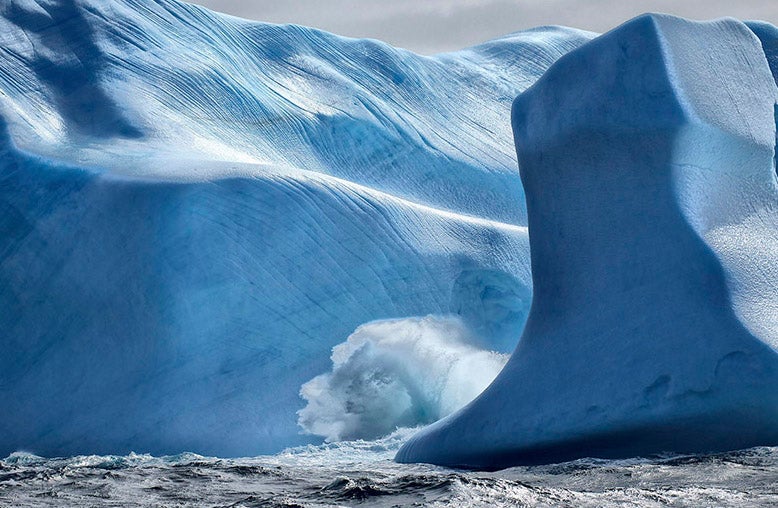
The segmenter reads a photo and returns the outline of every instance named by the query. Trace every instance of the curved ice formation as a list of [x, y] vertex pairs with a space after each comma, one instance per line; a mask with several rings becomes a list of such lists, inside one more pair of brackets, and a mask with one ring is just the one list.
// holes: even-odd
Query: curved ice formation
[[461, 411], [419, 432], [398, 453], [397, 460], [483, 468], [592, 456], [622, 457], [670, 451], [696, 452], [778, 444], [778, 208], [778, 189], [774, 167], [776, 87], [759, 41], [745, 25], [730, 18], [701, 24], [661, 15], [647, 15], [631, 21], [559, 59], [536, 84], [515, 100], [512, 125], [527, 199], [534, 298], [524, 333], [508, 364], [486, 391]]
[[559, 56], [591, 39], [593, 34], [559, 27], [529, 30], [455, 53], [424, 57], [374, 41], [346, 39], [308, 28], [249, 22], [171, 0], [7, 0], [0, 3], [0, 416], [0, 457], [20, 448], [45, 455], [142, 452], [161, 454], [187, 451], [220, 456], [265, 453], [311, 440], [299, 434], [295, 413], [305, 405], [298, 395], [301, 384], [328, 370], [330, 349], [365, 321], [416, 315], [458, 313], [491, 347], [507, 352], [527, 317], [531, 291], [525, 214], [507, 118], [513, 98], [537, 79]]

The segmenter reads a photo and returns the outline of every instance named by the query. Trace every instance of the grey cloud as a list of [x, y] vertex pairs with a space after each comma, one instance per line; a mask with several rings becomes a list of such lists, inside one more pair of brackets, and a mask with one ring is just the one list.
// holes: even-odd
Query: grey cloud
[[556, 24], [603, 32], [643, 12], [667, 12], [695, 19], [708, 19], [725, 16], [778, 22], [778, 3], [774, 0], [588, 0], [584, 1], [568, 0], [347, 0], [318, 1], [314, 0], [290, 0], [283, 2], [267, 0], [196, 0], [194, 2], [215, 10], [247, 18], [276, 23], [293, 23], [316, 27], [346, 36], [375, 38], [425, 54], [458, 49], [519, 30], [541, 25]]

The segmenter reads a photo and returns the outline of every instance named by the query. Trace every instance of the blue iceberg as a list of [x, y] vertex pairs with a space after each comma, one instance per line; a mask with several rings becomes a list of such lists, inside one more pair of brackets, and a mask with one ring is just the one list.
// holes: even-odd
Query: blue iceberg
[[[499, 468], [523, 463], [548, 462], [590, 456], [613, 458], [669, 452], [705, 452], [778, 444], [778, 212], [778, 185], [774, 166], [776, 86], [760, 41], [744, 23], [729, 19], [700, 23], [659, 15], [647, 15], [633, 20], [562, 57], [514, 103], [512, 121], [527, 206], [534, 292], [531, 311], [518, 347], [497, 379], [467, 407], [417, 433], [399, 452], [396, 460], [480, 468]], [[755, 23], [766, 49], [776, 30]]]
[[[305, 27], [248, 22], [174, 0], [8, 0], [0, 10], [0, 457], [19, 449], [49, 455], [193, 452], [221, 456], [253, 456], [312, 441], [369, 438], [442, 418], [406, 443], [397, 460], [483, 468], [594, 455], [616, 457], [671, 451], [708, 451], [778, 443], [778, 223], [775, 147], [777, 28], [765, 23], [729, 20], [695, 23], [664, 16], [642, 16], [603, 36], [558, 26], [520, 32], [461, 51], [425, 57], [372, 40], [348, 39]], [[486, 390], [464, 409], [455, 411], [487, 385]]]
[[[531, 288], [526, 219], [509, 122], [511, 102], [560, 56], [590, 40], [595, 34], [564, 28], [544, 28], [518, 33], [455, 53], [424, 57], [371, 40], [347, 39], [305, 27], [248, 22], [174, 0], [8, 0], [0, 8], [0, 457], [20, 449], [44, 455], [144, 452], [167, 454], [185, 451], [224, 456], [256, 455], [318, 439], [302, 434], [297, 413], [306, 406], [300, 387], [330, 370], [330, 351], [362, 324], [379, 319], [455, 314], [478, 338], [480, 348], [508, 353], [514, 346], [530, 308]], [[430, 413], [420, 420], [402, 419], [403, 424], [427, 423]]]

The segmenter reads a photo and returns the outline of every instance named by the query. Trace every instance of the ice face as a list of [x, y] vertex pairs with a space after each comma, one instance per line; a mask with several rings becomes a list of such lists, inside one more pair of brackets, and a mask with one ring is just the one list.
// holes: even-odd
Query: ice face
[[778, 246], [777, 192], [774, 159], [776, 87], [760, 42], [745, 25], [734, 20], [696, 23], [665, 16], [639, 17], [561, 58], [542, 78], [514, 102], [513, 127], [527, 201], [534, 298], [527, 324], [517, 349], [494, 383], [469, 406], [420, 432], [399, 451], [397, 460], [486, 468], [589, 456], [621, 457], [670, 451], [700, 452], [778, 443], [778, 277], [774, 262]]
[[526, 219], [508, 119], [512, 100], [561, 55], [591, 39], [593, 34], [559, 27], [526, 31], [455, 53], [426, 58], [373, 41], [347, 39], [303, 27], [253, 23], [170, 0], [36, 2], [15, 0], [0, 4], [0, 345], [0, 456], [21, 448], [45, 455], [142, 452], [158, 454], [186, 451], [225, 456], [271, 452], [312, 439], [301, 435], [296, 413], [306, 404], [298, 395], [302, 384], [330, 370], [330, 350], [362, 324], [376, 319], [454, 313], [478, 334], [481, 349], [512, 350], [527, 316], [531, 295]]
[[199, 7], [168, 0], [87, 1], [69, 0], [49, 4], [12, 0], [0, 7], [7, 72], [0, 78], [5, 91], [3, 110], [17, 145], [23, 149], [128, 175], [183, 180], [218, 178], [231, 170], [228, 164], [193, 167], [185, 161], [248, 162], [298, 168], [335, 176], [429, 205], [513, 223], [524, 223], [524, 212], [515, 199], [521, 192], [506, 115], [514, 96], [532, 83], [555, 59], [593, 36], [573, 29], [552, 28], [517, 34], [457, 53], [427, 58], [371, 40], [354, 40], [299, 26], [254, 23], [212, 13]]

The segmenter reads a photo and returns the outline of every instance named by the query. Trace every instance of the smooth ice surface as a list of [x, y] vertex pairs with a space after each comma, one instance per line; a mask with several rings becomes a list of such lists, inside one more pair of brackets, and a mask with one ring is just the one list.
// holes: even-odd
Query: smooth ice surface
[[507, 352], [514, 347], [529, 310], [531, 288], [525, 214], [508, 119], [512, 99], [536, 80], [558, 57], [591, 39], [594, 34], [556, 27], [518, 33], [455, 53], [423, 57], [375, 41], [347, 39], [307, 28], [249, 22], [171, 0], [5, 0], [0, 7], [0, 457], [20, 448], [44, 455], [144, 452], [159, 454], [187, 451], [224, 456], [263, 454], [313, 439], [300, 434], [296, 412], [306, 406], [298, 391], [304, 383], [331, 370], [329, 353], [361, 324], [377, 319], [456, 313], [479, 339], [479, 348]]
[[398, 452], [398, 461], [489, 468], [588, 456], [621, 457], [670, 451], [699, 452], [778, 443], [778, 222], [776, 177], [774, 163], [776, 87], [762, 45], [745, 24], [729, 19], [699, 24], [668, 16], [647, 15], [631, 21], [559, 59], [535, 85], [516, 99], [513, 110], [513, 128], [527, 201], [534, 297], [528, 321], [516, 351], [492, 385], [465, 409], [421, 431]]

